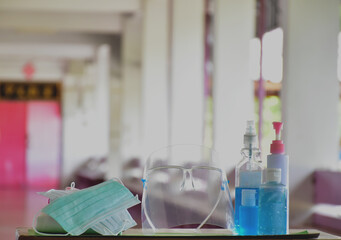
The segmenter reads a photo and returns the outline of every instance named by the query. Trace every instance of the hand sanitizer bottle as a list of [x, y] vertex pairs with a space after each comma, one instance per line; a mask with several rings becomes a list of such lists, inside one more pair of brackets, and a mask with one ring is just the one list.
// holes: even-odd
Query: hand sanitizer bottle
[[284, 144], [282, 140], [280, 140], [280, 134], [282, 127], [282, 122], [273, 122], [273, 127], [275, 130], [276, 135], [276, 139], [272, 141], [272, 143], [270, 147], [270, 150], [271, 154], [267, 156], [267, 167], [270, 168], [280, 168], [281, 170], [281, 184], [287, 186], [289, 185], [288, 170], [289, 159], [287, 155], [285, 153], [284, 154], [285, 150]]
[[244, 136], [244, 147], [241, 151], [243, 159], [237, 164], [235, 172], [236, 176], [235, 187], [236, 185], [235, 194], [235, 230], [238, 235], [257, 235], [258, 231], [258, 200], [259, 188], [262, 182], [262, 172], [263, 168], [261, 164], [260, 153], [257, 144], [257, 137], [254, 124], [254, 121], [247, 121], [247, 127]]
[[266, 183], [261, 185], [259, 192], [259, 235], [279, 235], [287, 233], [287, 188], [281, 182], [281, 169], [277, 168], [269, 168], [265, 170], [266, 179]]
[[[285, 154], [285, 147], [283, 142], [280, 138], [280, 134], [282, 127], [282, 122], [273, 122], [273, 127], [275, 130], [276, 135], [276, 139], [272, 141], [272, 143], [270, 149], [271, 154], [267, 156], [267, 168], [280, 168], [281, 170], [281, 184], [285, 186], [287, 189], [287, 207], [289, 210], [289, 170], [288, 172], [289, 166], [289, 159], [288, 155]], [[286, 223], [287, 229], [287, 234], [289, 231], [289, 211], [287, 211], [287, 225]]]

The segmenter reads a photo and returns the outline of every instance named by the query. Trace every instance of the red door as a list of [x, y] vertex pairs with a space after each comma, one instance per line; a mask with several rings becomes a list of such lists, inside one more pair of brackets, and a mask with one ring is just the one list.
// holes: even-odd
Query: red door
[[8, 101], [0, 101], [0, 187], [17, 187], [24, 186], [36, 188], [58, 188], [60, 178], [61, 146], [61, 131], [62, 133], [60, 104], [56, 101], [28, 101], [24, 102]]
[[0, 101], [0, 187], [14, 187], [25, 186], [26, 180], [26, 102]]

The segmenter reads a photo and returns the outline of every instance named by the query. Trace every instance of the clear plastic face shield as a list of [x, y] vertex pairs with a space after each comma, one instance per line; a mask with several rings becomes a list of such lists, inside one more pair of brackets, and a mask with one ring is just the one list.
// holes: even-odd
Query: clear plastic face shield
[[147, 161], [144, 172], [143, 184], [142, 213], [142, 227], [145, 232], [156, 232], [171, 228], [187, 228], [196, 229], [212, 227], [228, 229], [232, 231], [234, 227], [234, 213], [230, 194], [225, 172], [217, 165], [217, 154], [211, 149], [202, 146], [194, 145], [174, 145], [158, 150], [151, 154]]

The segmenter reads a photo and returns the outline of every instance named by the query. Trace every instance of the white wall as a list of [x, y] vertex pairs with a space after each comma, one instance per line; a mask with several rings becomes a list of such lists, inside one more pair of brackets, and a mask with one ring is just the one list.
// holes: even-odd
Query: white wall
[[292, 226], [297, 226], [303, 223], [309, 223], [313, 198], [313, 187], [312, 174], [314, 170], [325, 167], [332, 168], [337, 165], [338, 155], [338, 118], [339, 84], [337, 77], [337, 39], [339, 31], [339, 12], [340, 2], [336, 0], [323, 1], [317, 0], [302, 0], [298, 1], [291, 0], [282, 2], [282, 23], [284, 31], [284, 76], [282, 90], [282, 105], [284, 128], [284, 138], [287, 152], [290, 157], [290, 218]]

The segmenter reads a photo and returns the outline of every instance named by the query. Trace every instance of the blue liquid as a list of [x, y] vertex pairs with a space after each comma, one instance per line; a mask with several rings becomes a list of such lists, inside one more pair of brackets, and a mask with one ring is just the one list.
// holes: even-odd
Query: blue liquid
[[[257, 235], [258, 233], [258, 202], [259, 188], [247, 188], [237, 187], [235, 190], [235, 226], [236, 232], [240, 235]], [[242, 196], [242, 190], [245, 190], [243, 189], [254, 190], [256, 191], [255, 199], [256, 197], [256, 206], [242, 206], [241, 204]]]
[[259, 235], [268, 235], [287, 234], [287, 189], [283, 185], [274, 183], [268, 183], [261, 186], [259, 193]]

